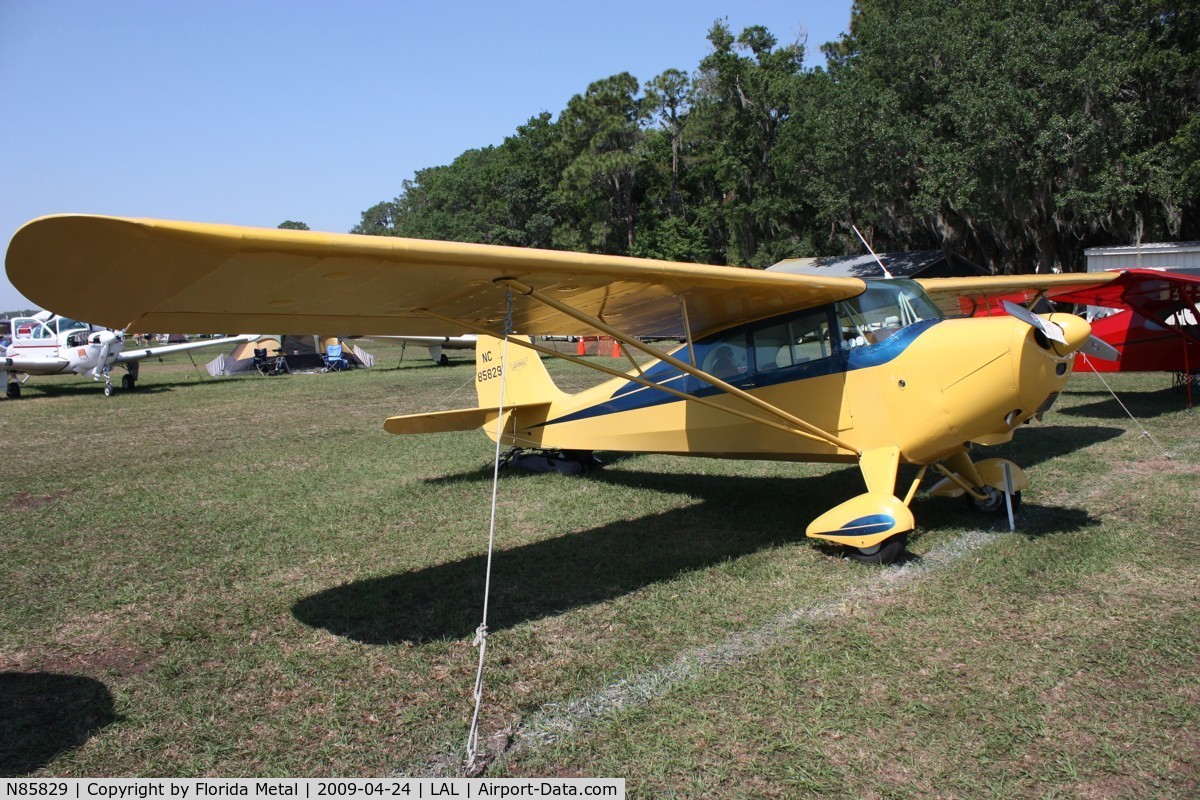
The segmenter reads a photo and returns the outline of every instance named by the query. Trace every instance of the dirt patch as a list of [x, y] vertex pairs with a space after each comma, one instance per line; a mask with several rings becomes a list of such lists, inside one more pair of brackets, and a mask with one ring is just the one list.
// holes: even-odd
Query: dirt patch
[[24, 491], [18, 492], [4, 504], [4, 511], [9, 512], [25, 511], [44, 507], [70, 494], [71, 490], [63, 489], [44, 495], [37, 495]]
[[1127, 462], [1119, 466], [1117, 470], [1138, 475], [1185, 474], [1200, 474], [1200, 464], [1177, 460], [1170, 460], [1162, 458], [1143, 461]]
[[36, 666], [42, 672], [72, 675], [129, 677], [142, 674], [154, 667], [162, 656], [131, 647], [114, 647], [101, 650], [77, 653], [60, 653], [48, 655], [42, 658]]

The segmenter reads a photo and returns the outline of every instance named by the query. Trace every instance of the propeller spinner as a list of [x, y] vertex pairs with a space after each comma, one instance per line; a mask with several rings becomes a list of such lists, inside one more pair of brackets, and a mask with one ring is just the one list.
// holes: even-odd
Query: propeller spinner
[[1020, 305], [1004, 300], [1003, 305], [1006, 312], [1012, 316], [1025, 322], [1039, 331], [1048, 339], [1063, 344], [1068, 344], [1062, 327], [1033, 313]]

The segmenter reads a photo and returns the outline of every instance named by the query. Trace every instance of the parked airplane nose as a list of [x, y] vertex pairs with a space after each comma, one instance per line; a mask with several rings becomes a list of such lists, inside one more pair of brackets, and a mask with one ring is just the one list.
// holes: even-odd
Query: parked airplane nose
[[1072, 355], [1082, 347], [1091, 334], [1091, 325], [1080, 317], [1073, 314], [1056, 313], [1043, 316], [1046, 320], [1057, 325], [1062, 329], [1066, 344], [1053, 342], [1055, 352], [1061, 356]]
[[1042, 331], [1031, 326], [1024, 328], [1021, 348], [1015, 348], [1019, 393], [1024, 417], [1045, 412], [1064, 388], [1072, 370], [1074, 354], [1087, 340], [1091, 333], [1091, 326], [1083, 319], [1071, 314], [1054, 313], [1039, 318], [1053, 326], [1056, 332], [1061, 332], [1061, 342], [1049, 337]]

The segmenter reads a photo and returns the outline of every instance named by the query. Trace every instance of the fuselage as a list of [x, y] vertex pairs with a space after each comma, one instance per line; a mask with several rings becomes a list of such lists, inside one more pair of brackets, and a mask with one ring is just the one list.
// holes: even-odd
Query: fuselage
[[1200, 324], [1196, 323], [1200, 312], [1190, 306], [1178, 310], [1162, 321], [1151, 319], [1131, 309], [1124, 309], [1092, 321], [1093, 334], [1114, 347], [1121, 356], [1114, 362], [1090, 358], [1085, 363], [1082, 355], [1077, 357], [1076, 369], [1083, 371], [1112, 372], [1195, 372], [1200, 370]]
[[11, 331], [12, 341], [0, 361], [0, 368], [33, 375], [82, 374], [93, 372], [102, 356], [107, 367], [116, 361], [124, 342], [123, 337], [106, 329], [60, 316], [44, 313], [33, 317], [16, 318], [12, 320]]
[[[904, 462], [929, 463], [961, 450], [967, 442], [991, 444], [1009, 440], [1017, 427], [1046, 409], [1068, 381], [1074, 348], [1048, 342], [1026, 323], [1011, 317], [944, 320], [916, 284], [906, 281], [870, 282], [866, 292], [851, 300], [757, 321], [710, 335], [677, 349], [673, 356], [835, 436], [859, 450], [898, 445]], [[852, 461], [857, 453], [811, 436], [781, 434], [777, 428], [725, 412], [725, 408], [747, 410], [747, 402], [661, 361], [642, 366], [645, 378], [715, 404], [709, 406], [618, 378], [575, 395], [557, 397], [537, 419], [520, 419], [507, 442], [528, 447], [670, 453], [720, 457], [814, 461]], [[1088, 323], [1070, 315], [1058, 315], [1073, 343], [1087, 338]]]

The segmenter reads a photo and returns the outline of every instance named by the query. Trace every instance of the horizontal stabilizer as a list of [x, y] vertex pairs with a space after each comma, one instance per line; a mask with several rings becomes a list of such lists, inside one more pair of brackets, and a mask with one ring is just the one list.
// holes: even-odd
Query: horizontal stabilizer
[[[384, 425], [385, 431], [396, 434], [441, 433], [455, 431], [468, 431], [494, 424], [500, 411], [496, 408], [473, 408], [448, 411], [399, 416], [388, 418]], [[516, 405], [504, 408], [504, 414], [511, 419], [513, 413], [517, 412], [523, 419], [528, 420], [538, 417], [544, 419], [550, 403], [546, 402]], [[504, 428], [510, 427], [507, 419]]]

